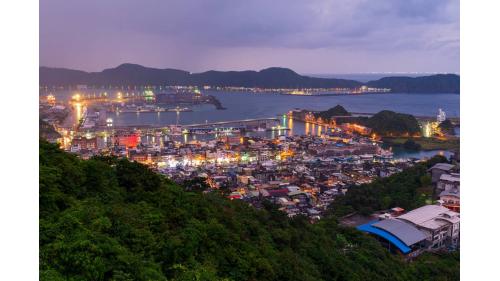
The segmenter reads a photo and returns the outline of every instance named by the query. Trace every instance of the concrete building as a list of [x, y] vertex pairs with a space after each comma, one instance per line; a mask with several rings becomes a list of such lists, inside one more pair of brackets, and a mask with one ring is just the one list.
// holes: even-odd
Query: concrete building
[[442, 206], [443, 206], [451, 210], [456, 212], [460, 212], [460, 191], [455, 189], [453, 190], [445, 190], [440, 193], [439, 196]]
[[437, 250], [449, 247], [459, 247], [460, 222], [459, 213], [451, 211], [445, 207], [437, 205], [427, 205], [396, 217], [392, 217], [378, 221], [374, 221], [358, 226], [358, 230], [372, 234], [385, 246], [392, 252], [400, 253], [409, 258], [415, 257], [424, 251], [430, 251]]
[[451, 173], [449, 174], [441, 174], [441, 175], [438, 180], [437, 183], [436, 187], [438, 191], [447, 191], [460, 190], [460, 174], [456, 173]]
[[445, 207], [437, 205], [427, 205], [411, 211], [396, 218], [410, 223], [420, 230], [426, 233], [428, 245], [427, 246], [428, 249], [437, 249], [449, 246], [459, 246], [460, 217], [459, 213], [452, 211]]
[[454, 165], [445, 163], [437, 163], [427, 171], [431, 172], [432, 178], [432, 183], [437, 183], [443, 173], [444, 174], [451, 173], [455, 167]]

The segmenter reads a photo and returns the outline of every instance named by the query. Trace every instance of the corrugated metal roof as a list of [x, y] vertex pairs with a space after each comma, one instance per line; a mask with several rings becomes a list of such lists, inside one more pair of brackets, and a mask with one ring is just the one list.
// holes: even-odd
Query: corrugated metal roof
[[401, 219], [406, 220], [413, 223], [417, 225], [420, 225], [427, 221], [431, 220], [435, 218], [444, 213], [446, 213], [450, 211], [446, 208], [441, 206], [435, 205], [425, 205], [425, 206], [415, 209], [409, 212], [398, 217], [398, 219]]
[[454, 166], [453, 164], [443, 163], [438, 163], [436, 164], [432, 167], [429, 169], [428, 169], [429, 171], [433, 169], [438, 169], [446, 171], [448, 171], [455, 167]]
[[395, 246], [404, 254], [411, 252], [411, 248], [406, 245], [400, 240], [397, 237], [386, 231], [372, 226], [373, 223], [378, 222], [376, 221], [361, 225], [357, 227], [358, 230], [373, 234], [381, 237], [388, 241]]
[[374, 223], [373, 226], [384, 230], [392, 234], [402, 241], [408, 246], [412, 245], [426, 239], [426, 235], [415, 227], [408, 223], [395, 219], [387, 219]]
[[397, 219], [406, 221], [414, 224], [421, 227], [435, 230], [447, 224], [443, 219], [451, 223], [459, 222], [459, 213], [451, 211], [445, 207], [436, 205], [427, 205], [411, 211], [405, 214], [398, 217]]

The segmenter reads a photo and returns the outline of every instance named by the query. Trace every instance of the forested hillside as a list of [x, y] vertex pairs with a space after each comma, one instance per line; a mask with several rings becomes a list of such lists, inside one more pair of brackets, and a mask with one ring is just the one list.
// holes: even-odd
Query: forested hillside
[[81, 160], [44, 141], [40, 141], [39, 153], [40, 175], [40, 280], [372, 280], [459, 280], [459, 254], [443, 255], [425, 255], [413, 263], [407, 264], [381, 247], [377, 241], [354, 229], [340, 227], [332, 216], [312, 225], [303, 216], [291, 219], [268, 203], [264, 210], [257, 210], [238, 200], [230, 201], [216, 193], [205, 194], [174, 185], [167, 179], [151, 171], [143, 165], [116, 158], [96, 158], [89, 160]]

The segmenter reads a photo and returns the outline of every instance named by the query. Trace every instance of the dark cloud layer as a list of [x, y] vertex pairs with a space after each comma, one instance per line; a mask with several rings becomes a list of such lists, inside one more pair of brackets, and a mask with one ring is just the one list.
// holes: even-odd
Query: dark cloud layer
[[301, 73], [335, 73], [405, 71], [426, 72], [459, 72], [459, 0], [449, 0], [300, 0], [249, 0], [91, 0], [81, 1], [59, 0], [40, 0], [40, 65], [68, 67], [89, 70], [100, 70], [126, 61], [157, 67], [172, 67], [195, 71], [211, 69], [258, 69], [270, 66], [290, 67]]

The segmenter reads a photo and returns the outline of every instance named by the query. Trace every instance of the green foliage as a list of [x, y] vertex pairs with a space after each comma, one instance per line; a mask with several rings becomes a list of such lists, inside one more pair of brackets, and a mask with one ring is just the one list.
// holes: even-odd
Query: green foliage
[[417, 143], [412, 139], [408, 139], [403, 143], [403, 147], [408, 150], [417, 150], [417, 151], [421, 149], [421, 145]]
[[332, 216], [312, 225], [306, 217], [289, 218], [270, 203], [265, 203], [263, 210], [257, 210], [238, 200], [230, 201], [217, 193], [189, 192], [139, 164], [108, 157], [98, 157], [85, 161], [63, 152], [55, 146], [42, 141], [40, 145], [40, 280], [47, 280], [412, 280], [420, 280], [415, 273], [446, 278], [458, 276], [458, 260], [444, 261], [431, 268], [426, 263], [408, 265], [382, 248], [378, 242], [357, 230], [339, 226]]
[[340, 105], [336, 105], [336, 106], [325, 111], [319, 112], [313, 115], [317, 118], [321, 117], [324, 120], [330, 120], [330, 118], [337, 116], [349, 116], [351, 115], [345, 108]]
[[[371, 128], [373, 132], [381, 136], [391, 136], [412, 135], [420, 133], [420, 128], [417, 120], [413, 115], [398, 113], [387, 110], [383, 110], [368, 118], [366, 117], [343, 117], [335, 118], [338, 124], [347, 123], [357, 123], [365, 126]], [[317, 118], [321, 117], [325, 122], [336, 116], [348, 116], [352, 115], [343, 107], [338, 105], [333, 108], [321, 112], [315, 113], [315, 117]]]
[[399, 135], [408, 134], [412, 135], [420, 132], [420, 128], [418, 122], [414, 116], [407, 114], [397, 113], [392, 111], [384, 110], [379, 112], [373, 116], [367, 119], [364, 125], [368, 126], [370, 128], [379, 135]]
[[343, 216], [356, 211], [363, 215], [369, 215], [376, 211], [396, 207], [401, 207], [407, 210], [411, 210], [425, 205], [427, 200], [431, 199], [432, 191], [426, 190], [430, 185], [431, 178], [427, 173], [427, 169], [437, 163], [447, 162], [446, 158], [438, 155], [430, 159], [425, 163], [421, 163], [400, 173], [395, 174], [386, 178], [380, 178], [375, 180], [371, 183], [358, 186], [351, 186], [345, 195], [337, 198], [330, 207], [332, 213], [338, 216]]
[[455, 135], [454, 126], [450, 120], [448, 119], [446, 119], [446, 120], [440, 123], [438, 127], [440, 128], [442, 132], [448, 135]]

